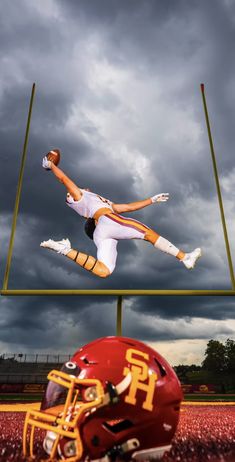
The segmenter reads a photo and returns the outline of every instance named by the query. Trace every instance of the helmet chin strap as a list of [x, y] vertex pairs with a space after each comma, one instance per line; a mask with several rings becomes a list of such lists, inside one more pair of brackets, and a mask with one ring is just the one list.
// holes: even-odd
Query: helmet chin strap
[[[89, 460], [89, 462], [115, 462], [116, 459], [121, 457], [122, 456], [127, 452], [135, 450], [140, 446], [138, 439], [134, 438], [128, 440], [122, 444], [117, 446], [115, 446], [110, 450], [107, 452], [105, 456], [99, 459], [95, 459]], [[85, 462], [88, 462], [88, 460], [89, 459], [85, 459]]]

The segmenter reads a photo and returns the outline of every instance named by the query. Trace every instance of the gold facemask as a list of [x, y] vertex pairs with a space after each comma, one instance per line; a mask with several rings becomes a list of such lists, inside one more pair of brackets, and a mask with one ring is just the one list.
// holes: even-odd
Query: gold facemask
[[24, 456], [30, 455], [30, 457], [34, 457], [33, 445], [34, 445], [35, 428], [40, 428], [53, 433], [53, 437], [51, 441], [50, 459], [56, 458], [59, 442], [62, 436], [71, 440], [73, 456], [68, 455], [64, 460], [68, 462], [76, 462], [81, 459], [83, 451], [83, 446], [79, 431], [79, 425], [85, 413], [89, 413], [94, 411], [99, 407], [107, 404], [107, 397], [105, 396], [103, 387], [100, 381], [96, 379], [80, 379], [60, 371], [52, 370], [48, 375], [48, 380], [68, 390], [65, 402], [64, 404], [51, 407], [44, 411], [29, 410], [26, 415], [23, 434], [23, 452]]

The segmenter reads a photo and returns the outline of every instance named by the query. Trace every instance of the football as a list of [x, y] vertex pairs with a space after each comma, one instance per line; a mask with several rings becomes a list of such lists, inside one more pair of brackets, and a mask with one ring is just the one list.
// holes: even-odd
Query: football
[[58, 165], [60, 161], [60, 150], [58, 149], [52, 149], [54, 150], [50, 150], [46, 156], [48, 160], [52, 162], [56, 165]]

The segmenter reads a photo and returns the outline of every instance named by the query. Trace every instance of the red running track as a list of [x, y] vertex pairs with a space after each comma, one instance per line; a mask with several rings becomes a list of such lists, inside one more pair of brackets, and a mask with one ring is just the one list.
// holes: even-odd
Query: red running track
[[[178, 429], [172, 445], [171, 451], [163, 457], [162, 462], [235, 462], [235, 406], [225, 405], [183, 405]], [[24, 462], [31, 459], [25, 459], [22, 455], [22, 433], [25, 413], [20, 412], [0, 412], [0, 462]], [[33, 461], [38, 462], [46, 459], [45, 454], [41, 447], [40, 432], [37, 436], [36, 448], [37, 458]]]

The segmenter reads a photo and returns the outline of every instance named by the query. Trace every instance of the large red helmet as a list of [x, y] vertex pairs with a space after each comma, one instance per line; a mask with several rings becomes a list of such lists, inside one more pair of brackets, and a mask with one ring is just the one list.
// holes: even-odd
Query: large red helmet
[[151, 457], [160, 458], [170, 446], [177, 427], [182, 396], [181, 386], [175, 373], [165, 359], [153, 349], [139, 341], [123, 337], [106, 337], [94, 341], [79, 349], [67, 363], [63, 366], [61, 371], [51, 371], [48, 376], [49, 382], [41, 407], [40, 411], [28, 411], [26, 418], [24, 432], [24, 453], [27, 454], [27, 437], [29, 426], [31, 431], [30, 444], [30, 455], [33, 456], [33, 436], [35, 427], [42, 428], [47, 431], [44, 441], [44, 448], [51, 458], [63, 459], [70, 462], [90, 460], [112, 461], [121, 457], [126, 458], [145, 459]]

